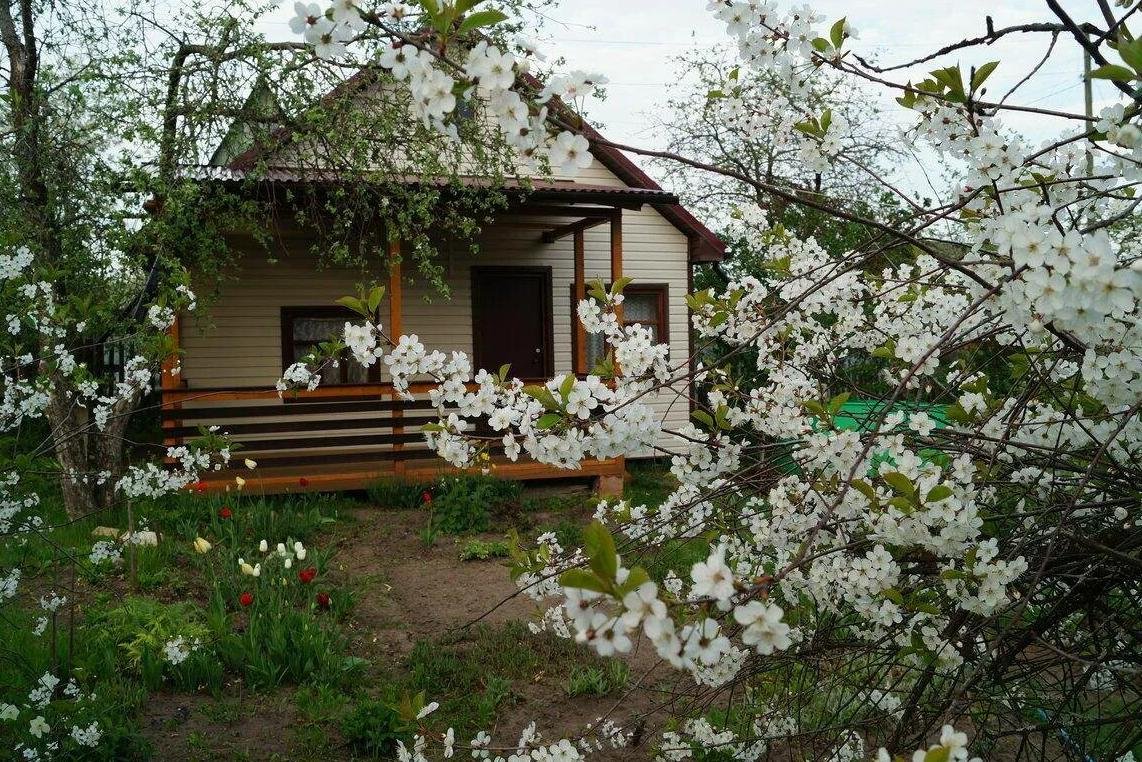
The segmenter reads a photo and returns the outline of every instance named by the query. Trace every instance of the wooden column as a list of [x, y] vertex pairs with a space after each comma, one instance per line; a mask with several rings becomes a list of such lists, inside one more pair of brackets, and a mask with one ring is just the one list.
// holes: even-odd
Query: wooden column
[[[161, 410], [181, 409], [182, 405], [178, 402], [169, 402], [167, 392], [178, 389], [182, 387], [180, 357], [181, 316], [177, 316], [167, 331], [172, 343], [171, 352], [163, 361], [161, 368]], [[174, 429], [182, 425], [180, 420], [169, 420], [164, 417], [162, 424], [163, 429]], [[180, 441], [178, 438], [166, 436], [164, 431], [164, 444], [168, 446], [178, 445]]]
[[590, 370], [587, 366], [586, 333], [581, 322], [578, 317], [577, 308], [578, 303], [586, 298], [585, 283], [585, 237], [583, 229], [578, 229], [573, 233], [574, 256], [574, 303], [572, 307], [572, 318], [574, 322], [576, 340], [573, 361], [573, 372], [577, 374], [585, 374]]
[[[610, 276], [612, 285], [623, 277], [622, 224], [622, 208], [615, 208], [612, 213], [610, 224]], [[618, 462], [619, 475], [610, 477], [601, 477], [597, 485], [597, 492], [601, 495], [621, 495], [625, 471], [625, 458], [616, 458]], [[623, 322], [623, 309], [621, 303], [615, 310], [617, 320], [621, 326]], [[622, 372], [616, 359], [614, 366], [616, 376]]]
[[[388, 249], [389, 271], [389, 281], [387, 290], [389, 301], [388, 334], [395, 343], [403, 332], [403, 299], [400, 257], [401, 248], [399, 239], [389, 240]], [[405, 433], [402, 423], [403, 411], [394, 408], [391, 412], [393, 423], [392, 432], [395, 436]], [[405, 462], [396, 458], [394, 462], [394, 473], [404, 474]], [[392, 448], [395, 454], [403, 451], [403, 442], [394, 442]], [[395, 404], [399, 399], [396, 389], [392, 388], [390, 398]]]

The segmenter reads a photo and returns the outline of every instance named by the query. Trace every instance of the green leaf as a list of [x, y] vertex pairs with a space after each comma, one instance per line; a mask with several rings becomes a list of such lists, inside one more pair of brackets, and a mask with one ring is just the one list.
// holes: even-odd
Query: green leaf
[[706, 412], [701, 410], [694, 410], [690, 416], [702, 424], [707, 428], [713, 430], [715, 427], [714, 419]]
[[384, 286], [377, 285], [369, 292], [367, 303], [370, 315], [375, 314], [383, 298], [385, 291]]
[[828, 130], [832, 120], [832, 114], [831, 109], [825, 109], [820, 120], [821, 132], [824, 133]]
[[540, 402], [549, 410], [559, 410], [561, 406], [555, 399], [550, 390], [544, 386], [538, 385], [528, 385], [523, 388], [523, 392]]
[[713, 100], [722, 99], [726, 97], [724, 92], [719, 89], [714, 89], [707, 92], [707, 100]]
[[818, 37], [811, 41], [811, 44], [814, 49], [821, 53], [827, 53], [831, 48], [831, 46], [827, 40], [821, 37]]
[[364, 302], [355, 297], [345, 296], [335, 300], [335, 302], [364, 317], [370, 317], [372, 313]]
[[999, 64], [998, 60], [983, 64], [974, 71], [971, 82], [971, 87], [973, 92], [979, 89]]
[[610, 291], [611, 295], [617, 295], [622, 293], [626, 286], [630, 284], [633, 280], [633, 278], [626, 276], [621, 277], [612, 284]]
[[1096, 68], [1091, 71], [1089, 75], [1091, 79], [1104, 79], [1125, 82], [1129, 82], [1135, 78], [1135, 72], [1123, 66], [1114, 64], [1108, 64]]
[[925, 753], [923, 762], [949, 762], [950, 756], [950, 750], [946, 747], [941, 746], [936, 748], [931, 749]]
[[903, 597], [899, 590], [893, 588], [889, 588], [882, 591], [883, 596], [897, 605], [903, 605], [904, 602]]
[[437, 16], [440, 12], [440, 8], [436, 0], [419, 0], [419, 3], [430, 16]]
[[928, 493], [925, 499], [925, 503], [933, 503], [941, 501], [953, 495], [952, 489], [946, 485], [940, 484], [933, 487]]
[[456, 11], [459, 13], [465, 13], [485, 0], [457, 0], [456, 5]]
[[904, 474], [897, 472], [888, 472], [883, 475], [884, 481], [898, 493], [907, 497], [914, 497], [915, 493], [915, 489], [912, 483]]
[[844, 392], [833, 397], [828, 404], [828, 410], [831, 414], [836, 415], [851, 396], [849, 392]]
[[1117, 44], [1118, 53], [1125, 62], [1137, 72], [1142, 72], [1142, 40], [1136, 39], [1131, 40], [1119, 40]]
[[839, 49], [842, 47], [844, 40], [844, 30], [847, 18], [843, 17], [835, 22], [830, 29], [830, 39], [832, 42], [834, 48]]
[[567, 400], [574, 386], [576, 379], [574, 375], [568, 375], [561, 384], [560, 389], [560, 394], [564, 401]]
[[809, 400], [802, 403], [802, 407], [809, 412], [824, 420], [828, 420], [830, 416], [824, 406], [820, 403], [814, 400]]
[[464, 33], [469, 32], [482, 27], [491, 26], [506, 20], [509, 17], [504, 13], [498, 10], [486, 10], [471, 14], [462, 21], [459, 27], [459, 32]]
[[607, 586], [593, 572], [583, 569], [569, 569], [561, 575], [559, 581], [563, 587], [591, 590], [600, 593], [606, 593], [609, 591]]
[[584, 549], [588, 556], [591, 567], [602, 580], [613, 584], [618, 568], [618, 558], [613, 539], [609, 531], [600, 521], [593, 521], [583, 532]]
[[879, 500], [874, 487], [864, 480], [854, 480], [850, 485], [865, 495], [874, 507], [879, 505]]
[[643, 584], [651, 580], [647, 571], [638, 565], [631, 569], [627, 578], [623, 583], [619, 591], [620, 595], [624, 595], [627, 593], [636, 589]]
[[505, 381], [510, 370], [510, 363], [505, 363], [499, 368], [498, 375], [500, 380]]
[[537, 420], [536, 427], [541, 430], [546, 430], [552, 428], [563, 420], [563, 416], [557, 413], [546, 413]]

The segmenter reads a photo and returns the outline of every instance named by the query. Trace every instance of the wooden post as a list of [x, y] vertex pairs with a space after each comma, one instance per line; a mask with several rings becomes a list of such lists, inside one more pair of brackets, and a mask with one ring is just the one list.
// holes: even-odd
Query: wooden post
[[[389, 304], [388, 334], [395, 343], [403, 332], [403, 296], [400, 258], [401, 248], [399, 239], [390, 239], [388, 244], [389, 276], [388, 292]], [[390, 399], [394, 402], [394, 408], [391, 412], [393, 423], [391, 431], [395, 436], [405, 433], [401, 421], [404, 412], [395, 408], [398, 397], [394, 386], [390, 393]], [[404, 461], [398, 459], [393, 462], [395, 474], [404, 474]], [[393, 442], [393, 452], [397, 453], [403, 450], [403, 443]]]
[[578, 374], [584, 374], [588, 372], [587, 363], [586, 333], [581, 322], [578, 317], [577, 308], [578, 303], [586, 298], [585, 285], [585, 238], [583, 229], [578, 229], [573, 233], [574, 256], [574, 303], [572, 307], [572, 318], [574, 322], [576, 340], [575, 345], [575, 354], [573, 360], [573, 373]]
[[[610, 275], [612, 285], [623, 277], [622, 225], [622, 208], [615, 208], [612, 213], [610, 224]], [[621, 495], [622, 487], [622, 476], [600, 480], [599, 489], [600, 494], [612, 493], [616, 491]], [[621, 304], [616, 307], [616, 318], [621, 326], [623, 323], [623, 310]], [[619, 473], [625, 473], [625, 458], [618, 458]], [[617, 361], [614, 364], [616, 376], [622, 372]]]
[[[622, 208], [615, 208], [612, 213], [610, 224], [610, 282], [612, 286], [623, 276], [622, 233]], [[623, 324], [623, 308], [620, 304], [615, 307], [615, 314], [620, 326]], [[620, 371], [616, 361], [615, 368], [616, 375]]]
[[[181, 409], [182, 405], [178, 402], [167, 402], [167, 392], [178, 389], [182, 386], [180, 358], [181, 316], [177, 316], [168, 330], [168, 335], [171, 339], [172, 345], [171, 353], [163, 360], [161, 368], [161, 402], [160, 406], [162, 410]], [[174, 429], [182, 425], [180, 420], [169, 420], [164, 417], [162, 423], [163, 429]], [[179, 439], [164, 435], [164, 445], [173, 446], [180, 443]]]

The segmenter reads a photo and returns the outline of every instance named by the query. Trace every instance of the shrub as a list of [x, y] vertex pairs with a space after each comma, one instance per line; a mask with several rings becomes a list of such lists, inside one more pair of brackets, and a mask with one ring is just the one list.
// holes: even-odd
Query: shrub
[[446, 534], [458, 534], [486, 531], [490, 528], [492, 513], [501, 514], [519, 506], [523, 487], [518, 482], [487, 476], [464, 475], [444, 479], [433, 492], [431, 504], [435, 529]]
[[360, 703], [342, 720], [341, 731], [347, 744], [356, 752], [375, 757], [390, 756], [395, 753], [397, 741], [402, 740], [407, 743], [409, 738], [408, 728], [395, 708], [383, 701], [370, 699]]
[[486, 560], [494, 558], [503, 558], [509, 556], [509, 545], [503, 541], [485, 541], [474, 538], [464, 544], [460, 552], [460, 560], [464, 561], [475, 560]]

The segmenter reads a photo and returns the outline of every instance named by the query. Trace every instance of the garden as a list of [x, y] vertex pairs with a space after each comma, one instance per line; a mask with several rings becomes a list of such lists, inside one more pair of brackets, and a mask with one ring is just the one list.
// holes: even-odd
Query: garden
[[[638, 670], [654, 664], [644, 657], [602, 658], [548, 632], [535, 633], [536, 604], [518, 595], [507, 570], [514, 547], [530, 548], [538, 535], [551, 534], [569, 547], [579, 543], [594, 502], [581, 486], [532, 488], [490, 477], [460, 476], [429, 483], [381, 482], [365, 493], [261, 496], [237, 488], [222, 494], [182, 494], [140, 503], [92, 521], [69, 522], [19, 552], [28, 605], [6, 611], [4, 649], [23, 654], [20, 662], [2, 661], [0, 704], [13, 721], [0, 723], [0, 746], [19, 749], [29, 722], [57, 741], [60, 756], [87, 759], [392, 759], [398, 740], [412, 747], [414, 731], [451, 728], [463, 743], [490, 729], [515, 738], [535, 719], [556, 732], [580, 734], [610, 714]], [[643, 502], [667, 495], [669, 476], [660, 465], [636, 468], [627, 495]], [[646, 706], [641, 701], [609, 718], [620, 722]], [[55, 692], [55, 675], [70, 675], [71, 686]], [[83, 733], [57, 733], [75, 727], [97, 734], [90, 747]], [[421, 719], [428, 697], [440, 707]]]
[[[620, 40], [618, 31], [676, 34], [692, 0], [602, 4], [548, 0], [120, 2], [0, 2], [0, 708], [0, 755], [17, 760], [365, 759], [572, 762], [587, 758], [681, 762], [1137, 762], [1142, 750], [1142, 122], [1142, 0], [886, 3], [710, 0], [672, 59], [646, 63], [663, 40]], [[665, 81], [649, 118], [630, 129], [641, 73]], [[599, 476], [599, 499], [554, 479]], [[553, 479], [545, 489], [497, 477], [493, 469]], [[618, 138], [595, 129], [609, 96]]]

